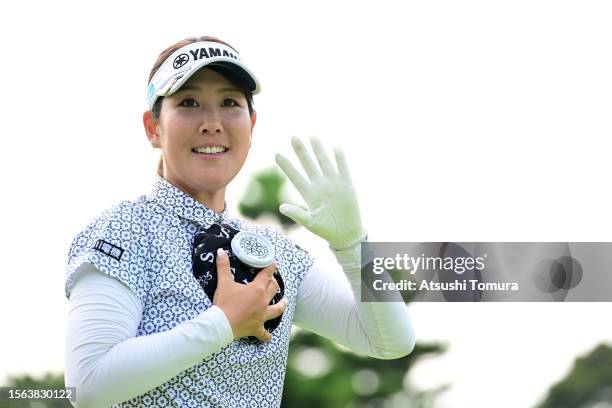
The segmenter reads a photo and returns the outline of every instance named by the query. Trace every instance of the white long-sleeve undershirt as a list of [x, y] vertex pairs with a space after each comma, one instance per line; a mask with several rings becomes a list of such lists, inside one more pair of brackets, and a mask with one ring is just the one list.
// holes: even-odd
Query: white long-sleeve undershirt
[[[145, 336], [135, 337], [142, 315], [142, 305], [134, 293], [120, 281], [101, 272], [91, 264], [84, 264], [79, 271], [70, 298], [66, 344], [65, 376], [66, 386], [77, 386], [77, 407], [106, 407], [138, 396], [162, 384], [233, 341], [232, 329], [223, 311], [214, 305], [191, 320], [186, 321], [169, 330]], [[340, 343], [358, 353], [384, 359], [398, 358], [409, 354], [414, 346], [414, 334], [406, 306], [401, 301], [388, 303], [360, 303], [360, 269], [359, 246], [348, 250], [334, 252], [350, 283], [350, 288], [329, 277], [327, 272], [316, 261], [306, 274], [299, 288], [293, 324]]]
[[408, 311], [399, 293], [389, 294], [386, 299], [395, 299], [395, 302], [361, 302], [361, 265], [360, 244], [356, 246], [342, 251], [333, 251], [350, 285], [350, 289], [345, 285], [329, 279], [329, 273], [316, 261], [308, 272], [299, 288], [296, 308], [293, 323], [298, 326], [332, 340], [349, 348], [354, 352], [380, 359], [392, 359], [402, 357], [410, 353], [414, 347], [415, 337]]

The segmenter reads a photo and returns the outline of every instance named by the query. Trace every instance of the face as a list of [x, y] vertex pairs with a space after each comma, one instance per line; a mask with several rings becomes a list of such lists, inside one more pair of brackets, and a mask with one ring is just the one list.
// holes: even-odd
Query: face
[[[193, 75], [178, 91], [162, 100], [160, 119], [155, 121], [149, 111], [145, 115], [145, 126], [149, 139], [153, 145], [162, 148], [165, 169], [164, 178], [177, 187], [197, 198], [225, 191], [225, 187], [237, 174], [245, 162], [249, 149], [256, 115], [250, 116], [246, 97], [242, 91], [221, 75], [207, 68], [203, 68]], [[224, 147], [224, 152], [206, 153], [201, 147]]]

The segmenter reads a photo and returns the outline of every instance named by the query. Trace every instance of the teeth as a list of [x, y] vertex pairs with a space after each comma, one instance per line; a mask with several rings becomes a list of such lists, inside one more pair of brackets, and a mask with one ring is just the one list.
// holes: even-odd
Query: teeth
[[214, 146], [212, 147], [204, 147], [192, 149], [194, 151], [200, 153], [212, 154], [215, 153], [223, 152], [227, 150], [225, 147], [219, 146]]

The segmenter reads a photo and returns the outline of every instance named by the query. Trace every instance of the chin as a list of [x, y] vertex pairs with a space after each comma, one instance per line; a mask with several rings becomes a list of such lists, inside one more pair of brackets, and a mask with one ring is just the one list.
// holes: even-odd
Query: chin
[[228, 183], [221, 180], [213, 179], [201, 179], [194, 182], [193, 186], [199, 191], [215, 191], [226, 187]]
[[192, 178], [193, 182], [193, 186], [197, 188], [197, 190], [202, 191], [215, 191], [226, 187], [232, 179], [225, 176], [219, 176], [217, 177], [208, 173], [207, 175], [194, 179]]

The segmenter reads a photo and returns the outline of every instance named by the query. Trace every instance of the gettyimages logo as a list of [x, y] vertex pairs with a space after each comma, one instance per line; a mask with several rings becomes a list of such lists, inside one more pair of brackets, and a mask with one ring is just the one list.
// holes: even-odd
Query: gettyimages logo
[[557, 242], [442, 242], [416, 243], [388, 242], [366, 242], [361, 245], [361, 295], [362, 301], [421, 301], [473, 302], [496, 301], [548, 302], [589, 301], [612, 301], [612, 242], [581, 242], [577, 243]]
[[417, 257], [410, 256], [407, 254], [396, 254], [395, 257], [377, 257], [373, 259], [372, 268], [372, 272], [376, 274], [380, 274], [389, 269], [405, 271], [413, 275], [420, 271], [443, 271], [447, 272], [452, 271], [459, 275], [461, 275], [469, 270], [473, 270], [482, 271], [486, 266], [484, 262], [487, 256], [486, 254], [478, 257], [454, 257], [426, 256], [424, 253]]

